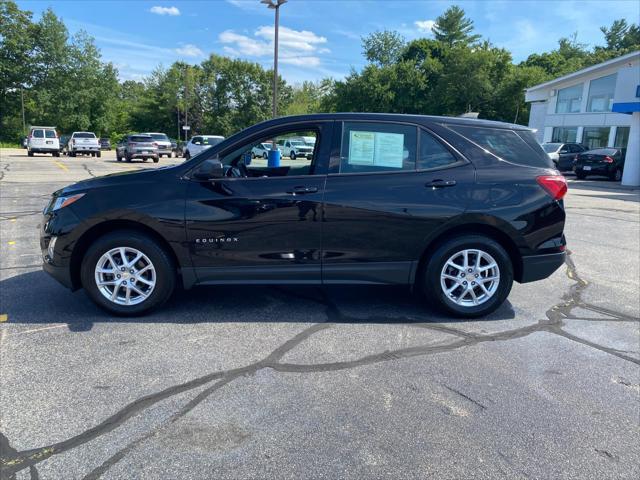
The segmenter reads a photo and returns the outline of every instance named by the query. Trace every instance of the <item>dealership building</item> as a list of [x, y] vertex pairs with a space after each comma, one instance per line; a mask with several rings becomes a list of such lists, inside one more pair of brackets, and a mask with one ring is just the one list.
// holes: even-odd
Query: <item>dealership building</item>
[[539, 142], [578, 142], [591, 148], [608, 147], [623, 147], [627, 149], [622, 184], [636, 186], [640, 185], [640, 50], [581, 70], [529, 88], [525, 91], [525, 99], [530, 105], [529, 126], [535, 129]]

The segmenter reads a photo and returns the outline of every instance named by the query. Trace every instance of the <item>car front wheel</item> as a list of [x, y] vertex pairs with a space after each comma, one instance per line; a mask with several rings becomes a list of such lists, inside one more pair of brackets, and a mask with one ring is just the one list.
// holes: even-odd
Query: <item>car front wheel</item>
[[81, 267], [81, 282], [88, 296], [100, 307], [116, 315], [140, 315], [160, 306], [170, 297], [175, 287], [175, 269], [169, 255], [151, 237], [136, 231], [118, 231], [106, 235], [93, 242], [83, 259]]
[[487, 315], [497, 309], [507, 298], [513, 283], [513, 267], [509, 256], [502, 246], [490, 238], [479, 235], [467, 235], [452, 239], [439, 246], [430, 257], [426, 265], [422, 279], [424, 296], [438, 308], [446, 313], [469, 318]]

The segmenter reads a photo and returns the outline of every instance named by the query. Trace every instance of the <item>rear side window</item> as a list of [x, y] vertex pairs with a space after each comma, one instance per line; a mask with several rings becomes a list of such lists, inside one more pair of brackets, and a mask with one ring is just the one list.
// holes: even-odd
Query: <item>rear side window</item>
[[430, 134], [421, 129], [420, 134], [420, 153], [418, 158], [417, 167], [418, 170], [427, 169], [442, 168], [457, 162], [457, 159], [437, 140]]
[[214, 146], [218, 144], [223, 140], [222, 138], [212, 137], [205, 137], [202, 139], [202, 143], [205, 145], [209, 145]]
[[56, 132], [53, 130], [45, 130], [45, 134], [46, 138], [56, 138]]
[[417, 128], [412, 126], [386, 123], [345, 122], [343, 128], [341, 150], [340, 173], [390, 172], [408, 170], [415, 170], [417, 142]]
[[42, 130], [34, 130], [32, 136], [36, 138], [44, 138], [44, 131]]
[[449, 125], [448, 127], [491, 153], [504, 160], [521, 165], [545, 168], [553, 168], [549, 157], [537, 142], [531, 131], [525, 130], [517, 130], [498, 128], [479, 127], [464, 125]]
[[88, 132], [81, 132], [83, 133], [78, 133], [74, 134], [74, 137], [77, 138], [96, 138], [95, 135], [95, 134]]

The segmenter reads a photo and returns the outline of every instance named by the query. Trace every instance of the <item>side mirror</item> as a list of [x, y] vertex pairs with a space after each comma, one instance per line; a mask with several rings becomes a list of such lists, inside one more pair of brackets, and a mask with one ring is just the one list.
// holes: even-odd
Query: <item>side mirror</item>
[[197, 180], [202, 181], [207, 181], [215, 179], [224, 177], [224, 167], [221, 162], [216, 160], [209, 159], [202, 162], [193, 172], [192, 177]]

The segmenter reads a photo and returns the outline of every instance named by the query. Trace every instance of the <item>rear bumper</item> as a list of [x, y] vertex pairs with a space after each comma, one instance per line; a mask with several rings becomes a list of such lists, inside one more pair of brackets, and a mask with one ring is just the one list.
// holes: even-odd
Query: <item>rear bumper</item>
[[585, 170], [583, 165], [576, 165], [574, 169], [574, 173], [583, 173], [586, 175], [592, 174], [597, 175], [609, 175], [615, 171], [616, 166], [612, 164], [604, 164], [602, 165], [587, 165], [592, 168], [589, 170]]
[[59, 148], [49, 147], [32, 147], [27, 149], [31, 151], [31, 152], [38, 153], [53, 153], [58, 152], [61, 150]]
[[522, 257], [522, 272], [520, 278], [516, 280], [522, 283], [526, 283], [544, 279], [548, 277], [552, 274], [565, 263], [566, 252], [527, 256]]

